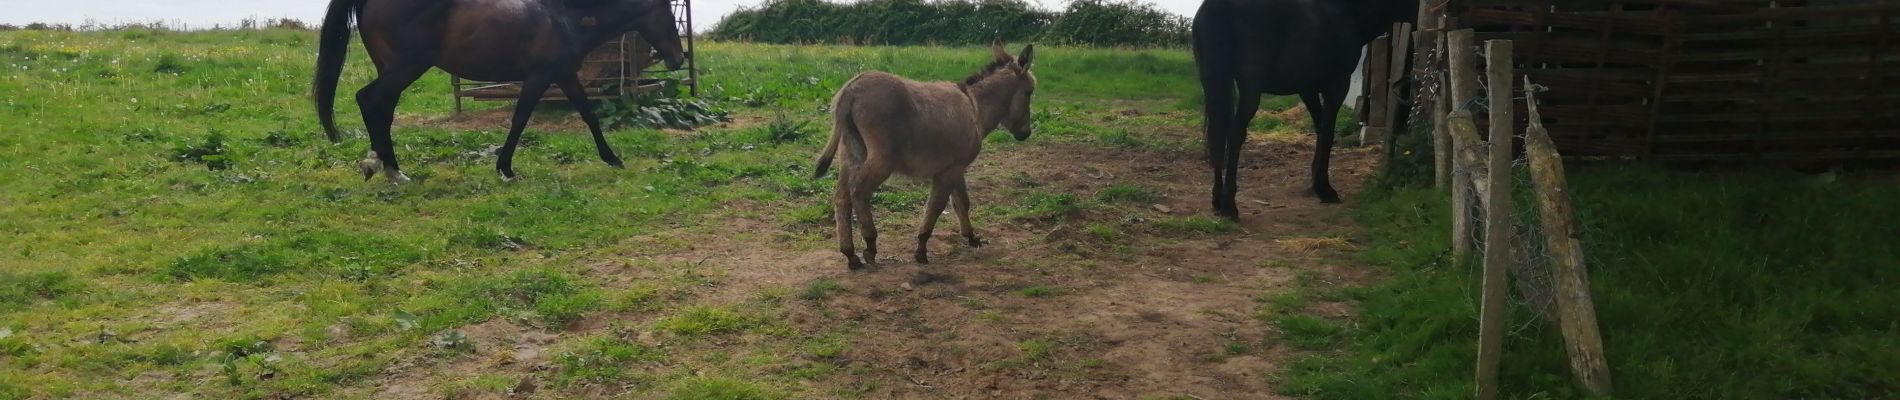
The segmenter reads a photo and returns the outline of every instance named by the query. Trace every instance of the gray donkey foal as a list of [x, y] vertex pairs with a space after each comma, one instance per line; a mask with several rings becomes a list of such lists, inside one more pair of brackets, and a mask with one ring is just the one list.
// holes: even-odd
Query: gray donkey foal
[[[927, 263], [927, 242], [947, 202], [953, 194], [962, 234], [973, 247], [982, 245], [969, 222], [969, 201], [964, 173], [976, 157], [987, 134], [1003, 124], [1017, 140], [1026, 140], [1031, 133], [1029, 105], [1037, 82], [1030, 70], [1034, 45], [1025, 46], [1018, 57], [1011, 57], [997, 42], [991, 45], [995, 58], [987, 67], [959, 83], [914, 81], [875, 70], [857, 75], [841, 88], [832, 102], [833, 132], [817, 163], [814, 177], [823, 177], [836, 155], [844, 155], [833, 200], [838, 242], [851, 270], [863, 268], [866, 261], [876, 263], [877, 235], [870, 201], [873, 193], [892, 173], [930, 181], [932, 188], [917, 235], [916, 262]], [[865, 243], [863, 260], [854, 254], [851, 223], [854, 213], [860, 225]]]

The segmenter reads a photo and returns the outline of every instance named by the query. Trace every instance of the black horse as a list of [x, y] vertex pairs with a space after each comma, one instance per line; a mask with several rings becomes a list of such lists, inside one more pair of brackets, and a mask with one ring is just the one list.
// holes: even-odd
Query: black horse
[[355, 93], [375, 155], [360, 162], [366, 181], [380, 168], [393, 183], [409, 180], [398, 168], [390, 133], [396, 107], [403, 91], [434, 66], [460, 77], [480, 81], [523, 81], [506, 144], [499, 149], [497, 168], [504, 180], [513, 180], [512, 156], [531, 113], [551, 85], [558, 85], [589, 127], [601, 160], [617, 168], [623, 164], [607, 145], [597, 119], [588, 104], [577, 73], [584, 55], [611, 39], [633, 30], [655, 47], [670, 69], [677, 69], [685, 60], [669, 0], [331, 0], [322, 28], [314, 85], [316, 107], [321, 125], [332, 143], [339, 141], [332, 114], [336, 88], [351, 36], [349, 21], [354, 17], [369, 55], [377, 70], [377, 79]]
[[1416, 20], [1417, 0], [1205, 0], [1195, 15], [1192, 28], [1193, 50], [1204, 92], [1207, 157], [1215, 173], [1211, 199], [1216, 214], [1237, 221], [1240, 213], [1235, 201], [1240, 150], [1247, 137], [1246, 129], [1258, 110], [1262, 94], [1299, 95], [1306, 106], [1317, 133], [1311, 190], [1322, 202], [1335, 203], [1340, 199], [1328, 180], [1328, 165], [1335, 132], [1335, 118], [1343, 103], [1364, 45], [1390, 30], [1391, 24]]

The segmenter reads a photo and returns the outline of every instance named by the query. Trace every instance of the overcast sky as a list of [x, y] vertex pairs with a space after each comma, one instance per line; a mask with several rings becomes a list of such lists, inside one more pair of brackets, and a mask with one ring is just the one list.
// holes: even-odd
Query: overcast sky
[[[78, 25], [91, 21], [109, 25], [122, 23], [159, 21], [170, 25], [191, 28], [206, 28], [216, 25], [230, 25], [247, 18], [262, 19], [288, 17], [314, 23], [320, 19], [328, 0], [0, 0], [0, 23], [19, 25], [35, 22], [60, 23]], [[696, 29], [708, 28], [721, 17], [743, 6], [757, 5], [764, 0], [695, 0], [693, 5]], [[1200, 0], [1144, 0], [1158, 5], [1163, 9], [1182, 15], [1191, 15], [1200, 4]], [[1039, 3], [1045, 8], [1055, 9], [1066, 5], [1065, 0], [1026, 0], [1032, 3]]]

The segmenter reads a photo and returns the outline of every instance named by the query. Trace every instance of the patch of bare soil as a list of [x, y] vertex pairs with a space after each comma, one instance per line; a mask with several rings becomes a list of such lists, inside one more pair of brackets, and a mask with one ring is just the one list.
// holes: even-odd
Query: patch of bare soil
[[[848, 271], [832, 243], [830, 223], [789, 225], [771, 215], [718, 222], [710, 227], [628, 239], [655, 245], [591, 264], [605, 285], [619, 288], [676, 271], [640, 265], [684, 265], [712, 272], [720, 283], [690, 293], [692, 302], [736, 305], [769, 290], [798, 289], [819, 278], [835, 280], [842, 290], [818, 300], [788, 299], [781, 304], [784, 322], [801, 332], [848, 332], [851, 343], [833, 362], [847, 370], [818, 379], [814, 393], [853, 393], [864, 398], [1134, 398], [1153, 395], [1186, 395], [1204, 399], [1274, 398], [1271, 377], [1294, 350], [1255, 315], [1265, 296], [1290, 288], [1302, 273], [1322, 286], [1367, 280], [1366, 270], [1337, 259], [1354, 245], [1345, 239], [1353, 229], [1339, 205], [1322, 205], [1308, 192], [1311, 138], [1258, 137], [1246, 146], [1239, 202], [1244, 218], [1233, 232], [1198, 233], [1169, 229], [1158, 220], [1210, 215], [1207, 165], [1197, 151], [1109, 148], [1077, 144], [1034, 144], [984, 154], [972, 171], [972, 193], [978, 214], [988, 211], [983, 205], [1015, 203], [1007, 193], [1020, 188], [1071, 194], [1088, 200], [1113, 183], [1133, 183], [1151, 188], [1160, 198], [1144, 203], [1106, 203], [1057, 222], [1012, 220], [1002, 215], [980, 215], [976, 229], [988, 244], [971, 248], [957, 236], [954, 216], [943, 217], [931, 242], [930, 265], [909, 261], [919, 217], [915, 212], [879, 214], [881, 261], [865, 271]], [[441, 396], [416, 385], [478, 371], [531, 377], [547, 367], [539, 330], [495, 321], [463, 329], [483, 345], [476, 354], [432, 366], [395, 365], [373, 392], [376, 398], [418, 398]], [[1340, 148], [1334, 150], [1333, 181], [1349, 202], [1373, 170], [1376, 149]], [[600, 315], [579, 323], [564, 336], [580, 336], [613, 323], [635, 327], [653, 315]], [[1321, 315], [1345, 318], [1353, 312], [1347, 303], [1318, 303], [1311, 307]], [[1120, 233], [1110, 240], [1088, 230], [1091, 225], [1112, 227]], [[1193, 132], [1165, 132], [1175, 138], [1192, 137]], [[806, 201], [828, 202], [821, 194]]]
[[[972, 249], [956, 236], [954, 219], [944, 217], [932, 242], [931, 265], [909, 261], [918, 214], [880, 214], [881, 265], [865, 271], [847, 272], [842, 256], [828, 244], [816, 249], [772, 245], [755, 233], [782, 228], [757, 220], [724, 225], [731, 231], [694, 241], [691, 250], [655, 256], [676, 262], [700, 262], [724, 267], [727, 284], [711, 295], [715, 302], [730, 302], [770, 287], [795, 287], [821, 277], [838, 281], [844, 290], [819, 302], [787, 302], [787, 319], [795, 326], [814, 331], [855, 324], [852, 341], [839, 363], [876, 372], [824, 383], [871, 398], [1131, 398], [1148, 395], [1186, 394], [1206, 398], [1273, 398], [1269, 377], [1291, 351], [1255, 315], [1261, 297], [1288, 286], [1299, 271], [1314, 271], [1323, 283], [1364, 280], [1364, 271], [1328, 260], [1350, 246], [1339, 234], [1351, 231], [1336, 205], [1321, 205], [1307, 191], [1311, 142], [1264, 138], [1248, 144], [1240, 200], [1244, 216], [1236, 232], [1209, 234], [1166, 232], [1151, 222], [1168, 217], [1209, 215], [1205, 160], [1193, 152], [1116, 149], [1066, 144], [1028, 146], [985, 156], [975, 168], [972, 192], [978, 205], [1009, 202], [1006, 189], [1031, 187], [1089, 198], [1108, 185], [1125, 182], [1151, 187], [1164, 197], [1152, 204], [1113, 205], [1061, 222], [1009, 221], [999, 216], [985, 216], [976, 228], [989, 244]], [[1372, 170], [1374, 150], [1337, 148], [1333, 176], [1342, 193], [1353, 195]], [[1118, 226], [1127, 236], [1111, 242], [1083, 232], [1085, 225]], [[1351, 311], [1341, 304], [1323, 304], [1325, 315], [1347, 316]], [[829, 223], [806, 231], [830, 232]]]

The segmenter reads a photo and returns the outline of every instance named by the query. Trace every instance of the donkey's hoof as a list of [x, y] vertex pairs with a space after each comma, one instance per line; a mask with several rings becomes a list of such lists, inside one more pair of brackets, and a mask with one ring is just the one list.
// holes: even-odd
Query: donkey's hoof
[[364, 177], [364, 181], [370, 180], [380, 168], [380, 162], [375, 159], [371, 158], [369, 159], [364, 159], [359, 161], [358, 166], [360, 171]]

